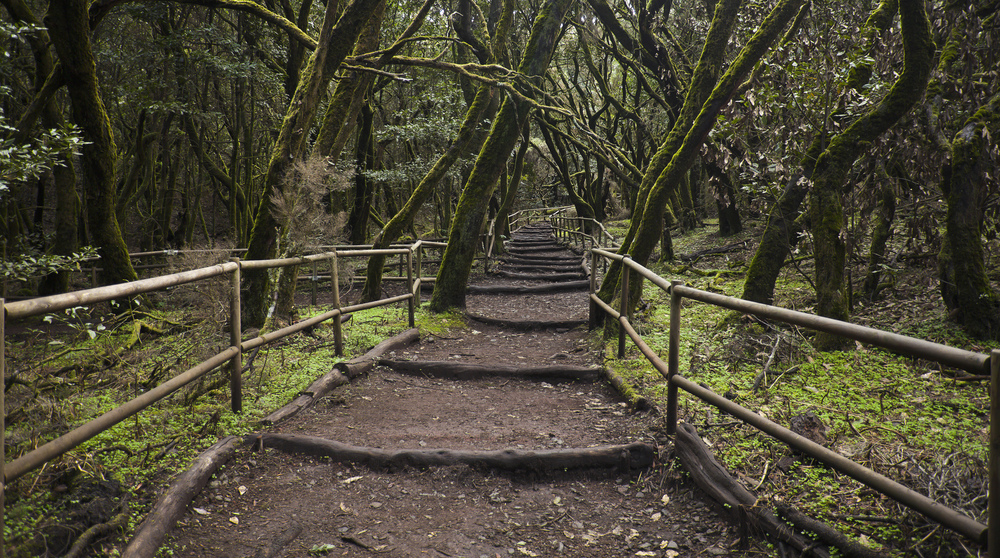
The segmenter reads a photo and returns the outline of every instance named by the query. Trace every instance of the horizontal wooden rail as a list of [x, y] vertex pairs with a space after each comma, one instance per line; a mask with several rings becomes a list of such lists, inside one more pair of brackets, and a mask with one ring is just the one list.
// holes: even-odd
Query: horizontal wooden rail
[[[633, 271], [671, 294], [670, 334], [668, 362], [664, 362], [644, 341], [630, 323], [624, 303], [621, 311], [617, 311], [598, 297], [593, 281], [590, 295], [592, 312], [601, 311], [615, 318], [621, 329], [619, 340], [619, 357], [623, 356], [623, 338], [627, 335], [646, 358], [668, 382], [667, 431], [673, 433], [676, 427], [676, 389], [681, 389], [751, 425], [761, 431], [814, 458], [964, 536], [985, 545], [989, 534], [988, 527], [966, 515], [941, 504], [812, 441], [682, 376], [679, 372], [678, 355], [681, 299], [688, 298], [757, 316], [839, 335], [908, 355], [915, 356], [981, 374], [996, 373], [999, 350], [991, 356], [814, 315], [716, 294], [669, 282], [628, 257], [601, 249], [591, 249], [592, 258], [603, 257], [622, 262], [625, 269], [622, 278], [622, 292], [627, 292], [629, 271]], [[596, 324], [596, 318], [592, 316], [589, 323]], [[996, 448], [991, 448], [991, 459]]]

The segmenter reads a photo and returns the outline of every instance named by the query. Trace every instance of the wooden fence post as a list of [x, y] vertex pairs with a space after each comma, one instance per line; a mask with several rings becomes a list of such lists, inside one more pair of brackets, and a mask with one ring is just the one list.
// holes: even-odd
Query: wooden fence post
[[[630, 255], [625, 255], [622, 261], [622, 270], [620, 296], [620, 312], [619, 321], [622, 318], [628, 319], [629, 293], [630, 268], [627, 264], [627, 260], [630, 259]], [[627, 335], [624, 327], [619, 323], [617, 358], [624, 358], [625, 354], [626, 338]]]
[[242, 342], [241, 305], [241, 276], [240, 259], [235, 257], [230, 260], [237, 264], [231, 276], [231, 299], [230, 312], [231, 346], [238, 349], [230, 362], [231, 372], [230, 370], [231, 408], [234, 413], [242, 413], [242, 353], [239, 349]]
[[[334, 308], [341, 309], [341, 303], [339, 293], [339, 284], [338, 261], [337, 252], [334, 247], [330, 260], [331, 270], [331, 283]], [[343, 337], [341, 316], [337, 316], [333, 321], [335, 348], [335, 354], [338, 356], [343, 356]]]
[[1000, 409], [997, 408], [1000, 404], [1000, 349], [993, 349], [990, 356], [991, 378], [989, 390], [990, 398], [989, 478], [988, 517], [988, 542], [987, 547], [991, 558], [1000, 557], [1000, 497], [997, 493], [1000, 488]]
[[317, 304], [318, 273], [317, 270], [318, 262], [313, 260], [312, 265], [312, 269], [311, 280], [312, 284], [311, 291], [311, 306], [316, 306]]
[[597, 314], [600, 310], [593, 298], [596, 292], [596, 274], [599, 255], [594, 251], [592, 246], [591, 255], [591, 260], [589, 284], [589, 296], [588, 301], [589, 305], [588, 320], [588, 329], [591, 331], [597, 327]]
[[[676, 430], [677, 418], [677, 405], [678, 389], [672, 378], [679, 372], [679, 346], [680, 324], [681, 296], [671, 287], [670, 294], [670, 326], [668, 346], [668, 375], [667, 410], [666, 429], [668, 434], [674, 434]], [[672, 281], [672, 287], [683, 284], [679, 281]]]
[[410, 328], [415, 328], [415, 312], [416, 306], [419, 301], [419, 289], [414, 296], [413, 265], [413, 253], [412, 248], [405, 253], [407, 264], [406, 270], [407, 284], [411, 294], [408, 306], [408, 324]]

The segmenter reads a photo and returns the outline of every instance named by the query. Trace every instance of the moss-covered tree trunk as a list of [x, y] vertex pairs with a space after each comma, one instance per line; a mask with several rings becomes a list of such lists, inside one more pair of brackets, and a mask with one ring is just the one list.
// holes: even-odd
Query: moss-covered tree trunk
[[875, 224], [872, 234], [871, 246], [869, 252], [869, 263], [863, 287], [863, 294], [870, 299], [874, 299], [880, 290], [882, 271], [886, 258], [886, 249], [888, 242], [892, 235], [896, 204], [896, 197], [890, 182], [884, 182], [878, 189], [878, 200], [875, 212]]
[[[432, 311], [438, 312], [465, 305], [465, 291], [482, 228], [487, 207], [500, 174], [504, 172], [507, 159], [518, 139], [520, 130], [529, 114], [530, 106], [509, 97], [504, 101], [462, 192], [452, 220], [448, 242], [437, 277], [430, 307]], [[548, 0], [536, 17], [519, 68], [521, 74], [530, 78], [540, 75], [547, 69], [555, 48], [564, 16], [574, 2], [570, 0]]]
[[[314, 153], [334, 161], [338, 160], [342, 151], [352, 134], [359, 119], [365, 97], [374, 78], [374, 74], [368, 72], [362, 73], [350, 71], [346, 73], [338, 82], [334, 93], [327, 107], [313, 147]], [[359, 38], [352, 53], [356, 56], [377, 50], [379, 43], [379, 37], [384, 17], [386, 1], [380, 0], [376, 8]]]
[[[51, 247], [53, 254], [69, 256], [78, 249], [78, 222], [80, 202], [76, 187], [76, 174], [72, 159], [67, 155], [61, 155], [52, 170], [56, 198], [55, 233]], [[44, 85], [53, 74], [55, 64], [50, 47], [51, 40], [47, 32], [41, 29], [26, 36], [31, 47], [35, 63], [34, 76], [35, 95], [45, 95]], [[13, 22], [32, 24], [41, 27], [41, 22], [22, 0], [2, 0]], [[69, 288], [69, 271], [60, 271], [45, 276], [39, 286], [39, 295], [46, 295], [66, 292]], [[40, 116], [43, 126], [50, 129], [63, 127], [65, 122], [62, 113], [55, 100], [49, 96], [42, 107]], [[16, 143], [21, 143], [30, 136], [33, 122], [19, 122]]]
[[943, 181], [948, 209], [944, 239], [938, 259], [938, 268], [942, 297], [960, 325], [971, 335], [983, 339], [1000, 339], [1000, 297], [992, 288], [985, 268], [982, 236], [986, 199], [989, 189], [987, 178], [990, 143], [985, 140], [984, 130], [989, 130], [992, 136], [1000, 132], [1000, 95], [996, 95], [969, 119], [952, 142], [952, 158]]
[[[301, 73], [298, 86], [288, 108], [277, 140], [273, 148], [264, 184], [264, 189], [256, 214], [246, 257], [248, 259], [272, 259], [278, 252], [278, 242], [281, 225], [272, 211], [271, 195], [282, 186], [286, 174], [294, 161], [302, 157], [318, 110], [321, 97], [334, 73], [348, 53], [353, 49], [358, 37], [378, 3], [365, 0], [352, 0], [338, 20], [335, 9], [337, 2], [328, 2], [318, 44]], [[244, 275], [245, 305], [244, 323], [249, 327], [260, 327], [264, 325], [273, 287], [270, 274], [264, 270], [247, 270]]]
[[[828, 139], [822, 132], [815, 136], [800, 163], [801, 172], [790, 179], [770, 212], [760, 243], [748, 269], [742, 297], [747, 300], [770, 304], [773, 300], [775, 284], [786, 259], [792, 248], [796, 245], [801, 228], [797, 222], [803, 211], [802, 205], [812, 187], [812, 180], [818, 158], [827, 149]], [[882, 0], [866, 21], [863, 33], [868, 39], [862, 51], [870, 53], [872, 46], [872, 37], [892, 24], [897, 8], [897, 0]], [[871, 72], [863, 65], [858, 67], [861, 71], [851, 70], [847, 86], [851, 89], [858, 91], [866, 84]], [[842, 97], [833, 114], [842, 114], [846, 97]]]
[[86, 203], [89, 232], [101, 258], [101, 282], [107, 284], [134, 281], [137, 277], [115, 214], [116, 200], [116, 174], [117, 156], [112, 129], [100, 94], [91, 42], [91, 31], [88, 10], [89, 3], [85, 0], [53, 0], [50, 5], [47, 21], [51, 38], [62, 66], [62, 71], [71, 103], [73, 120], [80, 129], [84, 142], [80, 168], [86, 194]]
[[[923, 0], [900, 0], [899, 5], [904, 53], [904, 69], [888, 94], [873, 110], [857, 120], [831, 141], [829, 146], [818, 158], [813, 176], [813, 187], [810, 197], [810, 224], [813, 234], [817, 297], [816, 311], [819, 315], [840, 320], [847, 320], [849, 316], [849, 304], [845, 286], [846, 242], [842, 234], [844, 219], [841, 195], [849, 172], [856, 159], [872, 141], [885, 132], [920, 100], [927, 85], [931, 70], [935, 46], [932, 38]], [[817, 338], [817, 345], [823, 349], [841, 346], [842, 340], [836, 336], [821, 334]]]

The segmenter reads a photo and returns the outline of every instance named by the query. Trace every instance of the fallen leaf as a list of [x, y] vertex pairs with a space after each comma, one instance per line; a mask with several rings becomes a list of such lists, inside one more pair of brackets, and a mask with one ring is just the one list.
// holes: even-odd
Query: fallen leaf
[[247, 491], [247, 487], [242, 485], [237, 488], [237, 489], [240, 495], [244, 495]]
[[651, 519], [653, 521], [658, 521], [661, 519], [662, 515], [660, 512], [654, 512], [656, 513], [652, 514]]
[[665, 554], [665, 558], [675, 558], [679, 556], [679, 552], [675, 550], [667, 550]]
[[662, 503], [665, 505], [667, 505], [669, 503], [670, 499], [669, 495], [665, 494], [664, 494], [661, 499]]
[[194, 508], [193, 509], [194, 512], [200, 515], [208, 515], [210, 512], [203, 508], [196, 508], [198, 507]]
[[341, 483], [344, 484], [350, 484], [357, 481], [362, 479], [364, 477], [360, 476], [355, 476], [342, 480]]
[[229, 518], [229, 521], [234, 524], [237, 525], [239, 524], [239, 518], [235, 516]]

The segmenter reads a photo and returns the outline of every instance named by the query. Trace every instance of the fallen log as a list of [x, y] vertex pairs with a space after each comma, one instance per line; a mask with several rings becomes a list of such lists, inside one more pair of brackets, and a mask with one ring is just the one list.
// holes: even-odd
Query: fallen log
[[583, 272], [567, 273], [523, 273], [508, 271], [502, 269], [493, 271], [491, 273], [502, 277], [523, 280], [561, 281], [580, 279], [587, 276]]
[[786, 504], [777, 504], [776, 509], [780, 515], [800, 530], [815, 533], [816, 537], [829, 545], [838, 548], [843, 556], [850, 558], [881, 558], [883, 554], [850, 539], [832, 527], [827, 524], [805, 515], [793, 507]]
[[558, 329], [565, 328], [570, 329], [587, 324], [587, 319], [571, 320], [541, 321], [539, 320], [508, 320], [489, 317], [467, 312], [466, 316], [471, 319], [478, 322], [487, 324], [500, 326], [521, 331], [528, 331], [550, 329]]
[[467, 288], [467, 293], [480, 294], [525, 294], [568, 291], [589, 288], [589, 280], [583, 280], [579, 281], [574, 281], [554, 283], [544, 285], [526, 286], [504, 285], [472, 285]]
[[212, 475], [233, 456], [241, 438], [229, 436], [218, 441], [199, 456], [188, 470], [179, 476], [171, 486], [159, 499], [137, 530], [134, 536], [122, 554], [122, 558], [149, 558], [153, 557], [178, 519], [183, 515], [193, 499], [207, 484]]
[[325, 374], [311, 384], [289, 403], [261, 419], [261, 424], [272, 425], [291, 417], [310, 406], [329, 393], [335, 388], [349, 383], [350, 379], [335, 368]]
[[611, 367], [605, 366], [601, 371], [601, 376], [609, 382], [619, 395], [626, 399], [635, 411], [651, 411], [655, 414], [659, 414], [659, 409], [649, 403], [646, 398], [638, 394], [632, 386], [627, 382]]
[[716, 501], [736, 513], [739, 520], [749, 527], [765, 534], [798, 550], [802, 555], [829, 558], [829, 552], [812, 541], [797, 533], [787, 524], [778, 519], [770, 510], [758, 504], [757, 497], [730, 476], [723, 466], [717, 462], [692, 425], [682, 422], [677, 425], [675, 440], [675, 448], [682, 464], [699, 487]]
[[419, 330], [415, 328], [405, 331], [380, 343], [363, 355], [347, 361], [334, 364], [334, 369], [351, 379], [352, 379], [371, 370], [381, 355], [387, 352], [401, 348], [419, 339]]
[[390, 450], [379, 448], [354, 446], [318, 437], [292, 434], [258, 433], [244, 437], [246, 443], [256, 448], [271, 448], [288, 453], [305, 454], [330, 458], [335, 461], [362, 464], [370, 467], [387, 468], [419, 467], [464, 465], [509, 471], [527, 470], [536, 471], [588, 468], [605, 468], [640, 469], [652, 466], [658, 448], [649, 444], [636, 442], [628, 444], [582, 448], [568, 448], [548, 450], [521, 450], [515, 449], [493, 450], [409, 449]]
[[527, 366], [522, 367], [503, 365], [485, 365], [447, 361], [418, 361], [379, 359], [378, 364], [403, 373], [417, 374], [425, 376], [458, 380], [479, 379], [489, 377], [514, 377], [526, 379], [586, 381], [592, 381], [599, 376], [600, 368], [589, 366], [557, 365]]

